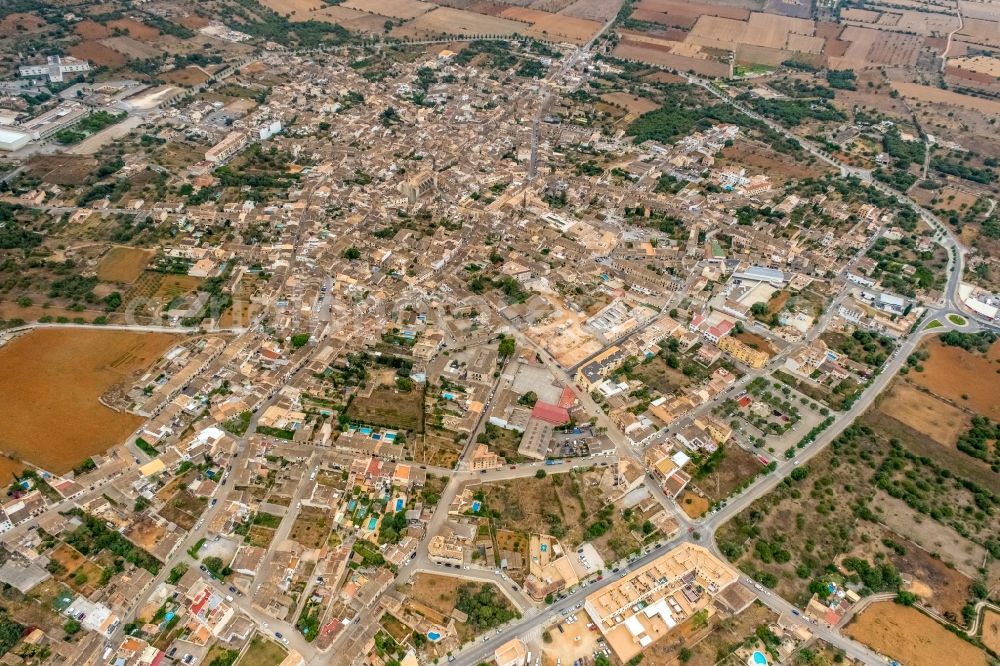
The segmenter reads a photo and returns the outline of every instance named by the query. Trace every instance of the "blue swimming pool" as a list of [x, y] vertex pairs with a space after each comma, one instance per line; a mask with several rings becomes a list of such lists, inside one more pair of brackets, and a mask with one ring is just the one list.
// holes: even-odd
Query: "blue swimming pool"
[[540, 549], [542, 553], [547, 552], [547, 544], [540, 544]]
[[370, 531], [374, 531], [378, 521], [376, 516], [372, 516], [369, 520], [368, 525], [368, 530]]
[[478, 512], [481, 506], [481, 502], [479, 501], [473, 501], [471, 507], [473, 512]]
[[370, 427], [365, 426], [367, 427], [361, 427], [359, 430], [360, 433], [364, 435], [371, 435], [373, 431], [374, 430]]
[[752, 661], [754, 665], [759, 666], [767, 666], [768, 662], [765, 656], [759, 651], [755, 651], [752, 656]]
[[394, 432], [389, 431], [391, 432], [388, 432], [384, 433], [384, 439], [388, 441], [394, 441], [398, 435]]
[[395, 504], [395, 511], [398, 512], [402, 510], [405, 504], [403, 499], [401, 498], [397, 498]]
[[382, 438], [383, 437], [379, 434], [372, 434], [371, 437], [375, 440], [381, 440]]
[[427, 636], [428, 639], [433, 642], [437, 642], [441, 637], [440, 633], [433, 631], [428, 631]]
[[443, 398], [447, 400], [454, 400], [455, 396], [453, 393], [448, 392], [444, 392], [442, 395]]
[[349, 511], [353, 512], [357, 505], [357, 500], [352, 499], [349, 503], [348, 508]]

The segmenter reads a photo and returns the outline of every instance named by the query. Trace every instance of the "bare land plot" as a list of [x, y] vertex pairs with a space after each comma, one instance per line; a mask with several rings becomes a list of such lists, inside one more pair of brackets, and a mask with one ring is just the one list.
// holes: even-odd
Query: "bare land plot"
[[497, 17], [493, 17], [447, 7], [438, 7], [393, 30], [392, 35], [399, 36], [473, 35], [490, 34], [503, 35], [524, 34], [529, 26], [523, 23]]
[[155, 250], [151, 250], [121, 246], [114, 246], [101, 260], [97, 267], [96, 272], [98, 279], [107, 282], [130, 284], [137, 280], [154, 254]]
[[398, 19], [408, 20], [413, 19], [437, 8], [434, 4], [420, 0], [349, 0], [341, 5], [347, 8], [390, 17]]
[[737, 139], [732, 145], [724, 148], [720, 156], [724, 164], [741, 165], [749, 170], [768, 174], [774, 183], [779, 185], [789, 180], [804, 178], [816, 178], [831, 170], [824, 163], [807, 164], [788, 155], [776, 151], [765, 143], [744, 139]]
[[97, 65], [101, 65], [114, 68], [123, 66], [127, 60], [125, 55], [105, 45], [98, 41], [92, 41], [88, 40], [72, 46], [68, 50], [69, 54], [80, 59], [87, 60]]
[[124, 55], [129, 59], [147, 59], [155, 57], [160, 54], [160, 50], [155, 47], [148, 44], [129, 37], [119, 36], [105, 39], [98, 42]]
[[113, 385], [130, 380], [135, 373], [146, 368], [178, 339], [174, 335], [135, 333], [123, 331], [72, 329], [46, 329], [33, 331], [14, 340], [0, 350], [0, 395], [4, 400], [6, 416], [0, 420], [0, 449], [57, 473], [65, 473], [86, 458], [118, 444], [144, 420], [140, 417], [113, 411], [97, 402], [101, 395]]
[[748, 452], [738, 445], [725, 445], [723, 458], [712, 471], [699, 478], [693, 476], [692, 483], [702, 491], [709, 500], [716, 502], [726, 499], [747, 480], [751, 478], [761, 470], [762, 466], [756, 456]]
[[[485, 587], [493, 587], [495, 594], [494, 598], [499, 606], [509, 608], [510, 604], [506, 596], [491, 583], [463, 579], [456, 576], [447, 576], [424, 573], [419, 573], [413, 577], [412, 581], [409, 585], [407, 594], [413, 601], [424, 605], [440, 614], [445, 618], [449, 617], [454, 610], [458, 599], [458, 589], [466, 585], [473, 585], [477, 591]], [[475, 636], [474, 628], [464, 623], [456, 623], [456, 630], [460, 640], [464, 642], [469, 640]]]
[[958, 347], [945, 346], [935, 339], [924, 348], [931, 354], [923, 363], [924, 373], [912, 371], [908, 376], [911, 381], [954, 403], [969, 407], [978, 413], [995, 421], [1000, 420], [1000, 402], [996, 399], [1000, 392], [1000, 342], [994, 343], [986, 356], [970, 353]]
[[88, 19], [76, 23], [73, 28], [77, 34], [86, 40], [97, 40], [106, 38], [111, 36], [112, 32], [104, 25]]
[[371, 14], [337, 5], [333, 5], [308, 15], [310, 19], [332, 23], [338, 23], [351, 31], [372, 33], [383, 31], [385, 22], [389, 18], [381, 15]]
[[1000, 613], [987, 609], [984, 614], [981, 639], [987, 647], [997, 653], [1000, 653]]
[[622, 92], [601, 95], [601, 99], [612, 105], [624, 108], [630, 113], [638, 115], [657, 109], [660, 105], [653, 101], [647, 98], [637, 96]]
[[133, 19], [123, 19], [110, 21], [106, 24], [113, 30], [120, 29], [125, 31], [133, 38], [141, 41], [154, 42], [161, 34], [159, 30], [147, 25]]
[[845, 628], [845, 634], [909, 666], [937, 666], [948, 663], [976, 666], [986, 666], [987, 660], [985, 653], [954, 635], [939, 624], [916, 609], [889, 602], [881, 602], [872, 605]]
[[322, 0], [261, 0], [261, 4], [278, 13], [284, 16], [290, 13], [293, 21], [296, 20], [304, 21], [311, 17], [306, 15], [327, 6]]
[[[914, 569], [927, 567], [916, 567], [914, 555], [926, 551], [927, 558], [937, 563], [939, 567], [950, 572], [954, 579], [947, 581], [948, 585], [941, 585], [932, 572], [915, 571], [917, 578], [935, 590], [945, 591], [935, 596], [944, 597], [950, 592], [954, 592], [954, 599], [940, 598], [941, 612], [951, 611], [956, 617], [960, 615], [962, 606], [968, 598], [969, 579], [978, 576], [978, 569], [985, 560], [986, 550], [957, 533], [953, 528], [924, 519], [901, 500], [896, 499], [881, 491], [876, 491], [876, 511], [881, 522], [898, 535], [903, 535], [919, 548], [908, 548], [906, 560], [915, 562], [910, 568]], [[955, 569], [947, 568], [954, 565]]]
[[237, 662], [237, 666], [278, 666], [286, 659], [287, 651], [280, 644], [264, 637], [260, 634], [256, 634]]
[[289, 537], [306, 548], [318, 548], [325, 543], [333, 526], [332, 517], [329, 511], [319, 507], [305, 506], [298, 512]]
[[968, 428], [971, 418], [965, 412], [934, 397], [916, 389], [906, 383], [897, 382], [879, 405], [879, 410], [888, 417], [895, 419], [911, 428], [928, 436], [945, 447], [954, 448], [958, 435]]
[[623, 4], [623, 0], [577, 0], [559, 11], [560, 14], [597, 21], [603, 24], [606, 21], [617, 14]]
[[182, 69], [170, 71], [165, 74], [161, 75], [161, 78], [170, 83], [183, 86], [195, 86], [203, 84], [210, 79], [209, 74], [199, 67], [191, 66]]
[[711, 59], [696, 46], [683, 43], [642, 37], [633, 33], [623, 33], [620, 43], [616, 47], [612, 55], [625, 60], [631, 60], [680, 71], [693, 71], [704, 76], [725, 77], [730, 76], [730, 64]]
[[925, 102], [937, 103], [971, 109], [992, 116], [1000, 115], [1000, 101], [988, 100], [934, 87], [903, 81], [894, 81], [890, 84], [901, 96]]
[[690, 2], [682, 0], [641, 0], [636, 7], [637, 9], [668, 13], [686, 14], [693, 16], [707, 15], [724, 17], [739, 20], [747, 20], [750, 14], [749, 10], [738, 4], [729, 5], [725, 4], [713, 4]]
[[512, 7], [502, 12], [500, 16], [504, 18], [531, 23], [530, 33], [538, 37], [550, 39], [556, 38], [568, 40], [575, 43], [585, 43], [601, 26], [598, 22], [526, 8]]
[[419, 432], [423, 431], [424, 419], [423, 391], [417, 390], [406, 392], [401, 392], [392, 387], [383, 386], [374, 390], [369, 398], [355, 397], [347, 411], [348, 417], [353, 421], [370, 425], [387, 427]]
[[47, 156], [36, 156], [27, 163], [28, 170], [35, 176], [46, 182], [61, 185], [80, 185], [97, 169], [99, 162], [95, 158], [61, 155], [49, 155]]

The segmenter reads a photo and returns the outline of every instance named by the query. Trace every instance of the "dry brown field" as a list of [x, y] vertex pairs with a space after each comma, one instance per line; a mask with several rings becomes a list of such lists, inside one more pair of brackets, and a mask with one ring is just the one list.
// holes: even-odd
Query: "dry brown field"
[[919, 36], [892, 32], [879, 31], [879, 37], [869, 50], [868, 55], [868, 61], [872, 64], [881, 64], [898, 67], [902, 66], [911, 67], [916, 64], [922, 44], [922, 40]]
[[890, 601], [873, 604], [846, 627], [845, 634], [909, 666], [940, 666], [944, 664], [961, 664], [965, 666], [986, 666], [987, 661], [985, 653], [954, 635], [936, 622], [912, 607], [903, 606]]
[[15, 477], [20, 475], [26, 468], [24, 464], [18, 460], [0, 455], [0, 484], [6, 485], [13, 481]]
[[559, 11], [560, 14], [597, 21], [603, 24], [606, 21], [617, 14], [623, 4], [622, 0], [577, 0]]
[[997, 653], [1000, 653], [1000, 613], [987, 609], [984, 614], [981, 636], [983, 643], [990, 649]]
[[678, 500], [679, 504], [685, 513], [691, 518], [697, 518], [707, 512], [711, 505], [710, 501], [706, 498], [700, 496], [689, 490], [684, 490]]
[[781, 49], [786, 47], [789, 35], [793, 33], [798, 35], [813, 36], [815, 31], [815, 25], [811, 20], [767, 14], [759, 12], [752, 12], [747, 23], [747, 28], [744, 39], [747, 43], [770, 48]]
[[102, 258], [96, 269], [98, 279], [103, 281], [130, 284], [134, 282], [142, 273], [156, 251], [122, 246], [115, 246]]
[[291, 13], [293, 20], [305, 21], [310, 17], [306, 15], [327, 6], [322, 0], [261, 0], [261, 4], [284, 16]]
[[96, 41], [84, 41], [69, 48], [68, 53], [73, 56], [82, 59], [88, 60], [97, 65], [102, 65], [114, 68], [124, 65], [126, 61], [126, 57], [122, 54]]
[[434, 4], [420, 0], [349, 0], [340, 6], [370, 13], [383, 15], [394, 18], [408, 20], [413, 19], [437, 8]]
[[[962, 211], [974, 205], [978, 198], [976, 195], [950, 186], [945, 186], [938, 190], [928, 190], [920, 187], [914, 186], [909, 194], [915, 200], [921, 204], [952, 211]], [[932, 203], [936, 198], [937, 202]]]
[[642, 0], [636, 5], [637, 9], [674, 14], [674, 13], [696, 17], [702, 15], [718, 16], [738, 20], [748, 20], [751, 12], [744, 7], [736, 5], [716, 5], [704, 3], [688, 2], [681, 0]]
[[46, 182], [62, 185], [78, 185], [83, 183], [87, 177], [95, 171], [99, 163], [96, 159], [87, 157], [78, 157], [63, 155], [40, 155], [31, 159], [26, 165], [32, 174]]
[[564, 16], [528, 8], [513, 7], [504, 11], [499, 15], [503, 18], [532, 24], [528, 33], [541, 38], [550, 39], [566, 40], [576, 43], [585, 43], [600, 28], [600, 24], [594, 21]]
[[962, 107], [978, 111], [986, 115], [1000, 115], [1000, 101], [988, 100], [934, 87], [909, 82], [893, 81], [892, 86], [900, 95], [921, 101]]
[[985, 357], [967, 352], [958, 347], [947, 347], [935, 339], [925, 347], [931, 354], [923, 363], [924, 373], [911, 372], [908, 376], [912, 382], [924, 387], [936, 395], [968, 408], [995, 421], [1000, 421], [1000, 401], [996, 400], [1000, 392], [1000, 347], [1000, 341], [994, 343]]
[[705, 76], [728, 77], [730, 73], [730, 64], [703, 57], [695, 57], [679, 54], [672, 51], [672, 45], [683, 47], [683, 43], [662, 41], [658, 42], [637, 39], [633, 34], [623, 35], [622, 41], [614, 49], [613, 55], [619, 58], [636, 61], [682, 71], [690, 70]]
[[778, 153], [766, 145], [753, 141], [737, 139], [732, 146], [724, 148], [721, 154], [722, 160], [727, 164], [738, 164], [751, 170], [768, 174], [774, 182], [779, 184], [788, 180], [806, 177], [818, 177], [828, 170], [822, 164], [808, 165], [782, 153]]
[[438, 7], [393, 30], [392, 34], [396, 36], [431, 36], [443, 34], [456, 35], [473, 35], [492, 34], [503, 35], [524, 34], [528, 28], [526, 24], [497, 17], [488, 16], [446, 7]]
[[161, 34], [159, 30], [155, 28], [142, 23], [133, 19], [126, 18], [118, 20], [108, 21], [107, 26], [112, 29], [120, 29], [124, 30], [134, 39], [147, 42], [154, 42]]
[[206, 18], [193, 13], [188, 14], [174, 19], [177, 23], [192, 30], [198, 30], [209, 25], [210, 21]]
[[610, 104], [616, 106], [626, 109], [630, 113], [640, 115], [659, 108], [659, 104], [647, 98], [640, 97], [622, 92], [601, 95], [601, 99]]
[[887, 416], [895, 419], [949, 448], [954, 448], [958, 435], [968, 428], [971, 419], [965, 412], [941, 400], [916, 389], [904, 382], [897, 382], [879, 406], [880, 410]]
[[146, 59], [155, 57], [159, 55], [161, 50], [147, 43], [139, 41], [130, 37], [120, 36], [118, 37], [112, 37], [101, 41], [100, 43], [126, 56], [127, 59]]
[[160, 77], [167, 82], [183, 86], [196, 86], [204, 83], [209, 80], [210, 76], [200, 67], [191, 66], [178, 70], [174, 70], [161, 75]]
[[106, 38], [111, 36], [112, 32], [105, 26], [89, 19], [80, 22], [74, 25], [74, 31], [86, 40], [97, 40]]
[[179, 338], [173, 335], [136, 333], [120, 331], [77, 329], [39, 329], [19, 337], [0, 349], [0, 395], [4, 400], [6, 416], [0, 420], [0, 449], [55, 473], [64, 473], [86, 458], [120, 443], [144, 420], [140, 417], [116, 412], [99, 403], [98, 399], [112, 385], [132, 379], [133, 374], [146, 368]]
[[363, 12], [336, 5], [315, 12], [308, 17], [312, 19], [332, 23], [337, 23], [354, 32], [379, 33], [384, 32], [384, 25], [388, 17]]
[[32, 13], [25, 13], [15, 12], [4, 17], [0, 22], [0, 37], [6, 37], [33, 31], [37, 30], [45, 26], [46, 22], [40, 17]]

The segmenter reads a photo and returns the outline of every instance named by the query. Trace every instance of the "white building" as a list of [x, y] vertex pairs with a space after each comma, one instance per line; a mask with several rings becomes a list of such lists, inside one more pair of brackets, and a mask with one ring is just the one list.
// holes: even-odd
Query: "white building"
[[0, 151], [16, 151], [28, 144], [31, 140], [30, 135], [26, 133], [7, 128], [0, 127]]
[[63, 82], [65, 73], [88, 72], [91, 68], [87, 61], [71, 57], [49, 56], [46, 63], [42, 64], [20, 66], [19, 71], [21, 77], [40, 77], [47, 76], [50, 82]]

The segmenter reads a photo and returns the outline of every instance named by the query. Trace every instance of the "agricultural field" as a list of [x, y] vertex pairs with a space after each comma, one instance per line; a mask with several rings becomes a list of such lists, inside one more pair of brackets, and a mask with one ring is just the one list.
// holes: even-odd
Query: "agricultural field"
[[994, 342], [986, 354], [968, 352], [957, 346], [943, 345], [940, 340], [933, 340], [922, 347], [930, 355], [922, 363], [922, 371], [913, 370], [906, 376], [911, 382], [952, 403], [972, 410], [995, 421], [1000, 420], [1000, 401], [996, 400], [1000, 386], [1000, 342]]
[[880, 602], [872, 605], [846, 627], [845, 634], [908, 666], [938, 666], [945, 663], [952, 663], [973, 666], [986, 666], [989, 662], [985, 653], [950, 632], [935, 621], [914, 608], [888, 602]]
[[113, 246], [101, 260], [96, 269], [98, 279], [105, 282], [112, 282], [126, 284], [132, 284], [139, 278], [146, 266], [154, 255], [156, 251], [122, 246]]
[[1000, 654], [1000, 613], [987, 609], [983, 617], [983, 624], [981, 634], [981, 639], [986, 647]]
[[923, 433], [938, 443], [949, 448], [954, 448], [958, 435], [966, 429], [970, 422], [970, 416], [962, 410], [947, 403], [904, 382], [898, 382], [879, 399], [879, 409], [885, 417], [894, 419], [917, 432]]
[[65, 473], [87, 457], [100, 453], [122, 442], [143, 420], [139, 417], [114, 411], [99, 403], [100, 396], [114, 385], [127, 382], [153, 362], [179, 338], [173, 335], [136, 333], [120, 331], [76, 329], [40, 329], [19, 337], [0, 349], [0, 394], [4, 395], [8, 409], [6, 417], [0, 421], [0, 450], [54, 472]]

